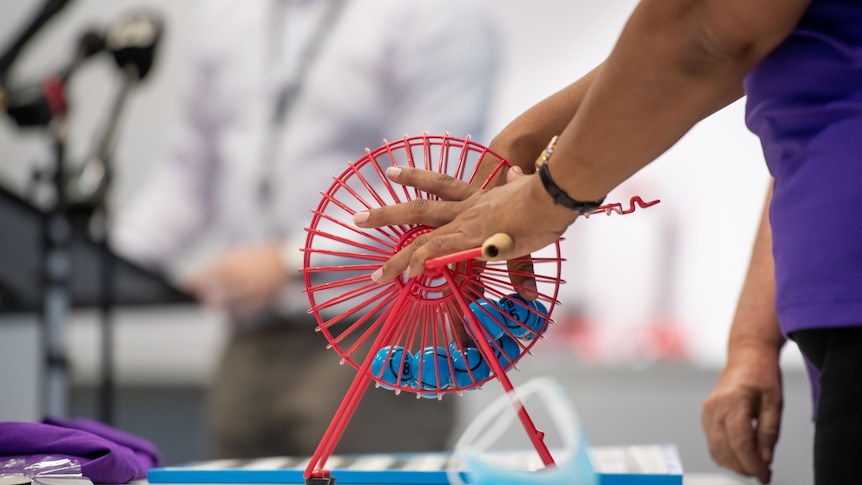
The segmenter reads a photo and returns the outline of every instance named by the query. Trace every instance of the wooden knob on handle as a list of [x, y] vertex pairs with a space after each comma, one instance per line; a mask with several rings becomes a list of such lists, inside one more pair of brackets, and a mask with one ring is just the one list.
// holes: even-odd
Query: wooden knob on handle
[[514, 241], [510, 236], [504, 233], [497, 233], [486, 239], [482, 245], [481, 259], [489, 261], [507, 260], [514, 247]]

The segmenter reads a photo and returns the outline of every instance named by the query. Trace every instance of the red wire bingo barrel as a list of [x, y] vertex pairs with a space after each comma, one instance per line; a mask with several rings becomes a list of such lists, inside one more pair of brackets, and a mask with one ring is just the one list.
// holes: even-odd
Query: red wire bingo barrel
[[[384, 173], [389, 166], [411, 166], [446, 174], [471, 183], [484, 184], [486, 180], [476, 180], [480, 162], [492, 161], [487, 179], [501, 173], [511, 165], [486, 148], [470, 140], [444, 136], [423, 135], [405, 138], [366, 152], [365, 156], [350, 164], [325, 192], [309, 226], [304, 253], [304, 276], [311, 309], [318, 323], [318, 329], [344, 362], [359, 370], [387, 317], [393, 315], [399, 322], [393, 332], [376, 347], [375, 356], [379, 364], [368, 371], [371, 379], [380, 385], [398, 392], [412, 392], [424, 397], [441, 398], [444, 394], [475, 389], [494, 377], [493, 373], [466, 373], [470, 378], [451, 379], [458, 374], [453, 358], [469, 354], [475, 360], [488, 358], [476, 353], [479, 338], [489, 342], [496, 355], [503, 355], [508, 370], [532, 347], [543, 330], [513, 323], [511, 316], [501, 310], [500, 303], [516, 293], [505, 261], [484, 261], [468, 258], [430, 269], [418, 277], [401, 305], [394, 305], [407, 283], [402, 277], [382, 287], [371, 281], [369, 275], [400, 249], [433, 228], [415, 225], [368, 229], [356, 228], [352, 221], [353, 214], [359, 211], [420, 199], [437, 200], [435, 195], [389, 182]], [[531, 322], [553, 322], [549, 317], [557, 304], [561, 261], [558, 244], [554, 244], [541, 254], [521, 259], [530, 261], [539, 288], [538, 305], [521, 304], [522, 313], [532, 314]], [[470, 328], [455, 294], [465, 301], [482, 323], [482, 328]], [[396, 360], [400, 370], [397, 376], [384, 362]], [[437, 359], [424, 359], [426, 351], [437, 352]], [[436, 376], [433, 383], [426, 378], [432, 374]], [[452, 284], [442, 274], [450, 273]], [[404, 360], [412, 356], [412, 364]]]
[[[406, 166], [433, 171], [486, 188], [492, 180], [503, 180], [511, 164], [484, 146], [467, 139], [426, 134], [388, 142], [349, 164], [324, 193], [310, 221], [305, 242], [303, 273], [307, 296], [319, 331], [344, 364], [354, 367], [358, 373], [303, 474], [308, 484], [329, 485], [333, 480], [325, 465], [370, 382], [396, 393], [409, 392], [420, 398], [436, 399], [477, 389], [496, 379], [511, 396], [519, 419], [546, 467], [554, 463], [539, 431], [519, 401], [507, 374], [530, 351], [553, 321], [553, 312], [558, 303], [562, 257], [557, 242], [530, 256], [513, 259], [517, 264], [507, 265], [506, 256], [513, 243], [505, 233], [492, 236], [480, 247], [426, 261], [424, 272], [415, 278], [400, 277], [385, 286], [374, 283], [369, 276], [393, 255], [433, 227], [409, 224], [369, 229], [357, 228], [352, 219], [357, 212], [421, 199], [438, 200], [436, 195], [390, 182], [385, 174], [387, 167]], [[592, 213], [625, 214], [656, 203], [633, 198], [628, 212], [619, 204], [605, 205]], [[511, 282], [535, 278], [536, 292]], [[536, 296], [529, 300], [519, 297], [519, 292]]]

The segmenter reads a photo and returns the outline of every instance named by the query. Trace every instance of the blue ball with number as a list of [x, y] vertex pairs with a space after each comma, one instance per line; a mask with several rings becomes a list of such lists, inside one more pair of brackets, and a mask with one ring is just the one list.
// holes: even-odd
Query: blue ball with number
[[544, 304], [537, 300], [530, 302], [536, 311], [537, 312], [532, 315], [536, 317], [530, 326], [531, 332], [528, 333], [525, 338], [531, 340], [543, 334], [547, 329], [547, 319], [548, 311]]
[[453, 381], [455, 386], [463, 388], [469, 388], [475, 386], [476, 383], [481, 382], [490, 376], [490, 368], [478, 349], [474, 347], [465, 347], [459, 348], [455, 342], [451, 342], [449, 346], [450, 353], [452, 360]]
[[476, 317], [479, 322], [487, 331], [487, 335], [483, 335], [489, 340], [495, 340], [504, 334], [503, 326], [505, 325], [506, 319], [497, 304], [484, 298], [480, 298], [469, 305], [470, 310]]
[[373, 359], [371, 369], [372, 375], [376, 377], [381, 382], [381, 386], [387, 389], [395, 389], [391, 386], [416, 387], [416, 372], [414, 356], [410, 352], [405, 350], [402, 346], [385, 346], [376, 353]]
[[540, 301], [527, 301], [518, 294], [514, 293], [504, 297], [499, 300], [498, 305], [501, 311], [505, 315], [506, 321], [506, 327], [516, 338], [531, 340], [544, 331], [547, 313], [546, 307]]
[[[451, 386], [452, 378], [450, 370], [450, 362], [445, 348], [439, 347], [426, 347], [423, 351], [415, 356], [416, 361], [414, 365], [418, 379], [418, 384], [421, 389], [427, 389], [440, 390], [445, 389]], [[422, 397], [436, 397], [436, 393], [423, 393]]]
[[494, 342], [490, 342], [491, 347], [497, 359], [504, 368], [517, 359], [521, 352], [520, 344], [514, 339], [507, 335], [503, 335]]

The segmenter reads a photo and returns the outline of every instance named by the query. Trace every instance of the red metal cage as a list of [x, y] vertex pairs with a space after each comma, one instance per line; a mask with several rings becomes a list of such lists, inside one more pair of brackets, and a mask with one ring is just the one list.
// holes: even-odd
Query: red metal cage
[[[418, 236], [433, 229], [422, 225], [402, 225], [368, 229], [358, 228], [352, 223], [355, 212], [421, 199], [437, 200], [438, 196], [410, 187], [391, 183], [384, 173], [389, 166], [420, 167], [485, 187], [494, 176], [503, 176], [510, 163], [489, 149], [468, 139], [426, 134], [388, 142], [348, 165], [324, 193], [307, 230], [303, 270], [307, 295], [320, 332], [343, 361], [357, 370], [357, 375], [307, 467], [305, 479], [328, 481], [328, 472], [323, 468], [370, 381], [397, 392], [414, 392], [418, 397], [442, 399], [445, 394], [474, 390], [493, 379], [499, 380], [506, 391], [515, 391], [506, 375], [536, 344], [552, 322], [560, 285], [561, 259], [559, 241], [530, 256], [507, 261], [480, 261], [481, 248], [427, 261], [424, 273], [414, 278], [400, 277], [388, 284], [378, 285], [370, 279], [371, 273]], [[540, 433], [515, 397], [518, 415], [545, 465], [554, 464]], [[511, 277], [534, 277], [538, 290], [525, 300], [517, 295], [528, 289], [512, 284]], [[636, 203], [643, 208], [656, 203], [633, 198], [629, 211], [621, 211], [620, 203], [604, 206], [593, 213], [632, 212]]]

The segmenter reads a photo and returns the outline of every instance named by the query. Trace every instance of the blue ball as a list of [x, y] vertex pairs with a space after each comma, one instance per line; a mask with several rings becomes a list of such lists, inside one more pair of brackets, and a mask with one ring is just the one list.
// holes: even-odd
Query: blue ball
[[475, 302], [469, 304], [470, 309], [480, 323], [487, 331], [485, 337], [489, 340], [495, 340], [504, 334], [503, 325], [505, 325], [506, 318], [495, 303], [479, 297]]
[[490, 368], [478, 349], [474, 347], [465, 347], [458, 349], [454, 342], [449, 345], [452, 360], [453, 380], [456, 387], [468, 388], [473, 387], [490, 376]]
[[[451, 374], [449, 366], [450, 362], [445, 348], [441, 347], [426, 347], [423, 351], [415, 356], [416, 361], [414, 365], [418, 378], [419, 387], [423, 389], [445, 389], [451, 386]], [[434, 393], [421, 394], [424, 397], [437, 397]]]
[[517, 359], [521, 352], [521, 348], [517, 341], [507, 335], [504, 335], [495, 341], [497, 342], [491, 342], [491, 347], [497, 359], [504, 368]]
[[531, 340], [543, 334], [547, 329], [547, 319], [548, 311], [544, 304], [537, 300], [530, 302], [536, 310], [534, 323], [530, 327], [532, 332], [528, 333], [526, 337], [527, 340]]
[[506, 328], [517, 338], [530, 340], [536, 337], [539, 332], [542, 332], [545, 325], [547, 310], [541, 302], [537, 301], [527, 301], [518, 294], [514, 293], [504, 297], [499, 300], [498, 305], [506, 318]]
[[[373, 359], [371, 369], [372, 375], [381, 382], [381, 386], [387, 389], [395, 389], [392, 386], [411, 387], [416, 387], [416, 363], [413, 356], [401, 346], [385, 346], [376, 353]], [[390, 386], [384, 383], [392, 384]]]

